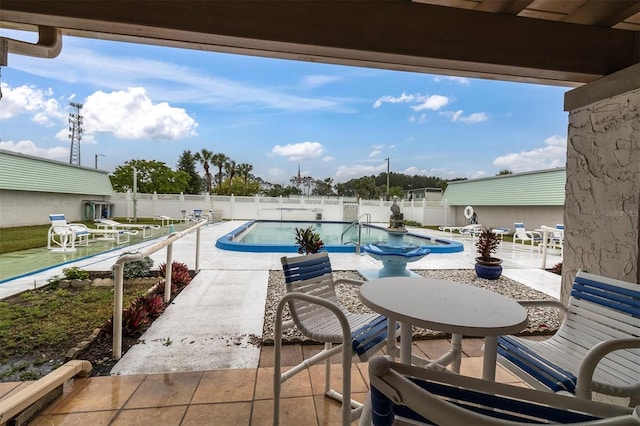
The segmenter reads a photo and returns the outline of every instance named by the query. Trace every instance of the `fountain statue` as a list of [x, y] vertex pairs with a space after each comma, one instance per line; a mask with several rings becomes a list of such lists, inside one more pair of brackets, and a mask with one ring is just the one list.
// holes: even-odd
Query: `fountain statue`
[[388, 228], [386, 228], [387, 234], [387, 242], [381, 242], [368, 244], [363, 247], [364, 252], [383, 263], [383, 268], [377, 271], [359, 271], [368, 279], [398, 276], [410, 276], [411, 272], [405, 268], [407, 263], [416, 261], [421, 259], [430, 253], [429, 249], [412, 244], [404, 242], [404, 235], [408, 232], [404, 225], [404, 215], [401, 213], [400, 208], [397, 204], [397, 197], [394, 197], [393, 203], [391, 207], [391, 214]]

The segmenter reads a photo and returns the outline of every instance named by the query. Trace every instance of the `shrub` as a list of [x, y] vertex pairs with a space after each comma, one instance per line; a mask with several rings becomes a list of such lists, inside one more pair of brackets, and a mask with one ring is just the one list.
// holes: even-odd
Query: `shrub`
[[312, 225], [304, 229], [300, 228], [295, 228], [295, 241], [298, 246], [298, 254], [309, 254], [318, 253], [324, 246], [324, 244], [320, 237], [319, 233], [315, 232], [314, 228]]
[[558, 275], [562, 275], [562, 268], [563, 264], [564, 263], [560, 262], [556, 264], [550, 269], [550, 273], [551, 272]]
[[63, 273], [64, 279], [68, 280], [77, 279], [81, 279], [81, 280], [90, 278], [89, 277], [89, 273], [88, 272], [77, 267], [68, 267], [70, 268], [65, 268], [63, 269]]
[[124, 264], [123, 271], [123, 275], [124, 279], [140, 278], [149, 276], [150, 269], [153, 265], [153, 260], [147, 256], [141, 260], [127, 263]]
[[[172, 273], [171, 277], [172, 287], [174, 283], [176, 286], [183, 287], [190, 283], [192, 278], [189, 269], [187, 265], [183, 263], [173, 262], [172, 265]], [[159, 271], [160, 275], [166, 278], [166, 264], [160, 264]]]
[[153, 319], [157, 318], [161, 315], [165, 308], [164, 301], [162, 297], [156, 294], [151, 293], [141, 298], [139, 303], [144, 307], [149, 317]]
[[137, 337], [141, 335], [144, 330], [148, 327], [150, 320], [148, 313], [143, 305], [138, 306], [133, 305], [123, 311], [122, 326], [123, 332], [123, 336]]

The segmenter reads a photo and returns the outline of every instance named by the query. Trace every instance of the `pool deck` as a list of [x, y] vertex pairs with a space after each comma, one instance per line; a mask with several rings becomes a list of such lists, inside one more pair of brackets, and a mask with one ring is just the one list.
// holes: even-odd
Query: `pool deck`
[[[154, 322], [140, 339], [145, 342], [132, 347], [112, 370], [112, 374], [121, 375], [232, 369], [257, 368], [260, 357], [260, 348], [251, 343], [251, 336], [261, 336], [269, 270], [281, 270], [280, 258], [284, 253], [252, 253], [224, 251], [214, 247], [216, 239], [236, 228], [245, 221], [229, 221], [208, 225], [201, 230], [200, 271], [189, 286], [176, 298], [159, 319]], [[512, 244], [504, 242], [496, 253], [503, 259], [504, 276], [558, 298], [560, 290], [560, 277], [540, 269], [541, 255], [518, 246], [514, 251]], [[475, 250], [472, 241], [457, 237], [465, 246], [465, 252], [446, 254], [433, 254], [409, 265], [409, 269], [474, 269]], [[62, 275], [63, 266], [0, 284], [0, 298], [21, 291], [45, 284], [52, 275]], [[334, 270], [355, 270], [381, 268], [380, 262], [364, 254], [329, 253]], [[173, 260], [193, 267], [195, 262], [195, 233], [174, 242]], [[122, 251], [111, 252], [64, 266], [76, 266], [88, 270], [109, 270]], [[155, 267], [166, 261], [166, 250], [161, 250], [151, 256]], [[446, 238], [446, 234], [438, 231], [410, 228], [412, 232]], [[547, 265], [553, 265], [562, 259], [556, 255], [548, 255]], [[135, 250], [138, 246], [130, 246], [125, 251]], [[154, 241], [146, 241], [139, 246], [149, 245]]]

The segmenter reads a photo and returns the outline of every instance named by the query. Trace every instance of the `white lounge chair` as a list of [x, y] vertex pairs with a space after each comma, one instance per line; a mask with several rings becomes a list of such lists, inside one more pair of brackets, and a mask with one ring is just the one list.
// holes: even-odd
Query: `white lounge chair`
[[360, 426], [401, 424], [422, 425], [520, 425], [534, 423], [597, 425], [640, 425], [640, 407], [631, 408], [597, 402], [463, 376], [446, 371], [439, 371], [395, 363], [382, 356], [375, 356], [369, 362], [370, 396], [360, 422]]
[[514, 223], [514, 227], [515, 229], [513, 237], [513, 246], [514, 250], [518, 240], [523, 246], [527, 243], [531, 244], [530, 245], [530, 249], [532, 252], [535, 246], [536, 248], [536, 243], [539, 245], [543, 240], [541, 233], [536, 231], [527, 231], [525, 228], [524, 223], [518, 222], [520, 223]]
[[[359, 416], [362, 410], [362, 404], [351, 400], [351, 371], [352, 359], [356, 354], [364, 362], [387, 343], [387, 319], [377, 314], [353, 314], [339, 304], [335, 290], [335, 283], [361, 285], [360, 281], [342, 279], [334, 281], [328, 254], [324, 252], [305, 256], [281, 257], [285, 278], [287, 294], [279, 302], [276, 312], [274, 335], [275, 368], [274, 373], [274, 424], [279, 424], [281, 386], [285, 381], [315, 364], [325, 361], [325, 395], [342, 402], [342, 425], [348, 425]], [[281, 352], [283, 327], [287, 328], [296, 327], [308, 338], [318, 342], [326, 342], [324, 350], [285, 372], [281, 372]], [[331, 389], [330, 376], [330, 357], [342, 353], [342, 393]], [[283, 325], [284, 306], [288, 306], [292, 319]]]
[[66, 219], [64, 214], [50, 214], [51, 225], [48, 231], [48, 235], [47, 248], [52, 251], [59, 252], [72, 252], [76, 251], [76, 246], [88, 246], [92, 232], [86, 225], [79, 223], [67, 223]]
[[125, 224], [114, 220], [106, 219], [96, 219], [95, 221], [97, 228], [116, 230], [133, 230], [142, 231], [142, 237], [147, 238], [152, 237], [155, 229], [160, 229], [160, 225], [138, 224]]

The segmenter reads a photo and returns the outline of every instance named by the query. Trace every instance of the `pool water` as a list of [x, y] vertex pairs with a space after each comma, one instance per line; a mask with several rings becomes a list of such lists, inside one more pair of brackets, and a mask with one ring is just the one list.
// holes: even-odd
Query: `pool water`
[[[288, 221], [251, 221], [217, 240], [216, 247], [227, 250], [253, 252], [298, 252], [295, 243], [295, 229], [311, 226], [318, 232], [325, 245], [325, 249], [329, 252], [355, 252], [355, 245], [358, 240], [358, 226], [351, 226], [351, 222], [310, 222]], [[404, 242], [428, 248], [434, 253], [447, 253], [463, 251], [462, 244], [456, 242], [408, 233], [404, 235]], [[384, 228], [363, 224], [361, 234], [361, 245], [387, 241], [387, 233]]]

